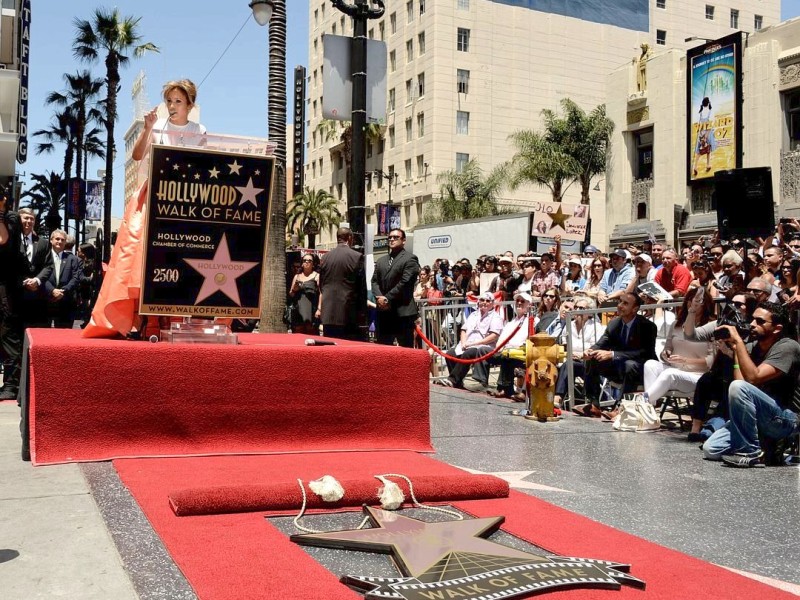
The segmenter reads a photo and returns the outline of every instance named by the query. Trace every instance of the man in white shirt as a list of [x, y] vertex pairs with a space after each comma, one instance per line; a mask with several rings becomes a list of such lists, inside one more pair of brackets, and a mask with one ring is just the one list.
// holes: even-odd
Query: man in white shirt
[[64, 230], [56, 229], [51, 234], [50, 238], [53, 267], [51, 274], [43, 283], [44, 291], [48, 301], [47, 326], [54, 322], [55, 328], [72, 328], [75, 318], [77, 306], [77, 291], [82, 272], [81, 261], [72, 253], [65, 250], [67, 239], [67, 235]]
[[503, 350], [491, 360], [492, 364], [498, 364], [500, 368], [497, 384], [497, 390], [489, 394], [496, 398], [511, 398], [519, 400], [515, 395], [514, 382], [514, 369], [526, 366], [524, 361], [508, 356], [507, 350], [515, 350], [524, 347], [529, 335], [529, 314], [533, 300], [532, 296], [526, 292], [519, 292], [515, 298], [515, 317], [506, 323], [499, 337], [498, 344], [502, 345], [507, 340]]
[[[465, 388], [464, 380], [470, 367], [469, 363], [459, 362], [455, 359], [464, 360], [474, 359], [483, 356], [491, 351], [495, 346], [503, 327], [503, 320], [500, 314], [494, 310], [494, 295], [490, 292], [486, 292], [478, 298], [478, 310], [471, 313], [462, 327], [460, 342], [455, 348], [448, 350], [447, 354], [454, 358], [446, 360], [449, 371], [449, 377], [437, 383], [448, 387]], [[488, 366], [486, 362], [480, 361], [472, 364], [472, 379], [477, 381], [477, 386], [471, 385], [469, 390], [484, 392], [488, 389]]]

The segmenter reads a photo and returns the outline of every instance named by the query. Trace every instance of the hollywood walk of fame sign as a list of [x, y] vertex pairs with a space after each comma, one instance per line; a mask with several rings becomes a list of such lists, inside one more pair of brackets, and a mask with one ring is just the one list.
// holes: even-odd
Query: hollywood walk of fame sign
[[608, 561], [550, 555], [535, 555], [484, 539], [497, 530], [504, 521], [503, 517], [481, 518], [433, 523], [428, 523], [393, 512], [365, 506], [365, 511], [373, 524], [374, 528], [291, 536], [291, 540], [302, 545], [366, 551], [391, 554], [403, 578], [343, 576], [341, 582], [364, 593], [367, 599], [428, 600], [451, 598], [466, 600], [521, 598], [546, 592], [575, 588], [595, 588], [620, 589], [622, 583], [644, 590], [645, 582], [626, 574], [630, 566]]
[[271, 156], [240, 154], [195, 148], [154, 145], [151, 154], [145, 245], [139, 314], [177, 315], [209, 317], [258, 318], [259, 306], [273, 176], [274, 160]]

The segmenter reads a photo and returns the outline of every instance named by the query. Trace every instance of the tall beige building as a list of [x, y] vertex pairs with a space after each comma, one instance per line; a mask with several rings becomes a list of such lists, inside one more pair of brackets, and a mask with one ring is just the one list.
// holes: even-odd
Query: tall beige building
[[[643, 42], [649, 44], [653, 57], [673, 49], [683, 50], [693, 44], [684, 40], [690, 37], [718, 38], [739, 29], [748, 32], [779, 22], [780, 0], [653, 0], [602, 0], [562, 2], [539, 0], [387, 0], [383, 18], [368, 22], [368, 37], [385, 41], [388, 49], [388, 109], [383, 140], [372, 143], [367, 150], [367, 207], [390, 200], [401, 205], [402, 227], [412, 230], [422, 217], [426, 203], [438, 193], [437, 175], [462, 168], [469, 159], [476, 159], [486, 173], [514, 155], [508, 136], [522, 129], [539, 129], [541, 109], [555, 109], [562, 98], [569, 97], [588, 110], [606, 101], [606, 77], [614, 70], [639, 58]], [[308, 78], [306, 186], [330, 191], [346, 208], [346, 170], [339, 143], [325, 141], [317, 129], [322, 119], [323, 34], [352, 35], [352, 20], [323, 0], [309, 0], [310, 33]], [[546, 189], [529, 186], [514, 191], [504, 190], [501, 203], [524, 207], [551, 197]], [[607, 238], [603, 191], [592, 199], [593, 239]], [[576, 202], [580, 191], [574, 184], [565, 198]], [[374, 211], [367, 210], [367, 226], [375, 228]]]

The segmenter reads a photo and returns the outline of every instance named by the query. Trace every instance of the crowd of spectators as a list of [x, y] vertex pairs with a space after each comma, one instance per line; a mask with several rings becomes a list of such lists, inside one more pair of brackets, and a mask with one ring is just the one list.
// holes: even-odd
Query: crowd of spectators
[[[473, 370], [473, 382], [467, 376], [468, 367], [448, 359], [449, 376], [437, 382], [515, 401], [524, 400], [522, 381], [509, 378], [514, 365], [525, 366], [519, 358], [509, 359], [522, 341], [507, 330], [526, 316], [519, 311], [526, 308], [532, 331], [549, 333], [563, 345], [571, 337], [572, 355], [566, 358], [576, 375], [587, 383], [572, 403], [582, 416], [614, 419], [617, 412], [601, 410], [597, 380], [599, 375], [616, 382], [623, 393], [640, 391], [642, 400], [658, 407], [671, 391], [690, 399], [692, 424], [687, 440], [705, 443], [705, 458], [721, 460], [732, 466], [749, 467], [779, 462], [785, 445], [796, 436], [800, 409], [800, 353], [796, 326], [800, 310], [800, 221], [782, 222], [768, 238], [722, 240], [716, 233], [676, 248], [652, 240], [604, 251], [587, 244], [582, 254], [564, 254], [559, 238], [549, 252], [463, 257], [454, 262], [445, 257], [423, 267], [414, 293], [420, 304], [442, 304], [444, 298], [467, 306], [462, 317], [447, 324], [462, 331], [452, 337], [451, 357], [489, 355], [499, 342], [504, 349]], [[507, 326], [493, 320], [490, 335], [477, 336], [468, 330], [478, 321], [487, 322], [490, 298]], [[567, 399], [567, 361], [560, 366], [553, 402], [558, 406]], [[487, 366], [498, 363], [502, 372], [496, 389], [488, 389]], [[474, 337], [480, 348], [464, 354], [464, 341]], [[616, 316], [574, 312], [594, 308], [607, 309]], [[769, 419], [780, 419], [781, 427], [762, 428]], [[682, 302], [673, 308], [648, 306], [667, 302]], [[472, 301], [479, 298], [477, 315], [470, 316]], [[651, 325], [638, 325], [644, 315]]]

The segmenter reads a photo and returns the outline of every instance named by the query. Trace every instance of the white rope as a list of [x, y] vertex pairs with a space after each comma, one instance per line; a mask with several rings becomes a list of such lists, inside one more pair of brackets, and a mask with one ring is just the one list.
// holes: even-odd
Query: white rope
[[400, 474], [388, 473], [386, 474], [378, 475], [374, 476], [380, 480], [386, 477], [397, 477], [406, 481], [409, 487], [409, 491], [413, 505], [418, 508], [439, 512], [454, 517], [459, 520], [464, 520], [463, 514], [443, 508], [434, 506], [430, 506], [424, 505], [418, 501], [414, 493], [412, 481], [407, 476]]
[[[326, 502], [336, 501], [342, 498], [344, 494], [344, 490], [338, 482], [333, 477], [325, 476], [320, 480], [314, 481], [309, 484], [313, 491], [319, 495]], [[298, 478], [297, 481], [300, 487], [302, 496], [302, 504], [298, 515], [294, 517], [293, 522], [296, 528], [307, 533], [324, 533], [324, 532], [305, 527], [299, 523], [300, 519], [303, 518], [307, 505], [307, 495], [302, 480]], [[363, 529], [369, 521], [369, 517], [365, 516], [356, 529]]]

